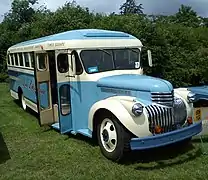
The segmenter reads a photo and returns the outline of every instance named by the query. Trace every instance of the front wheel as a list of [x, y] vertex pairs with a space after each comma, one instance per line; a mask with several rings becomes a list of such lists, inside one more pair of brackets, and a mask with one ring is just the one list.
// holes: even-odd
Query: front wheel
[[124, 156], [126, 152], [130, 151], [130, 147], [129, 142], [130, 144], [131, 135], [119, 121], [115, 116], [111, 115], [106, 115], [102, 117], [102, 118], [99, 122], [97, 128], [97, 133], [98, 143], [100, 147], [102, 154], [107, 158], [114, 161], [120, 161]]

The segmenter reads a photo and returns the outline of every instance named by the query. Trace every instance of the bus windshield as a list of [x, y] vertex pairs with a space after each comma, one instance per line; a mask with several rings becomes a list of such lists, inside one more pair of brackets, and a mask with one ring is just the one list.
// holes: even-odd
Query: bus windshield
[[105, 49], [87, 50], [83, 50], [80, 54], [81, 59], [83, 63], [85, 69], [87, 73], [95, 73], [107, 71], [116, 70], [124, 70], [139, 69], [140, 67], [140, 50], [136, 48], [132, 49], [130, 48], [126, 48], [124, 49]]

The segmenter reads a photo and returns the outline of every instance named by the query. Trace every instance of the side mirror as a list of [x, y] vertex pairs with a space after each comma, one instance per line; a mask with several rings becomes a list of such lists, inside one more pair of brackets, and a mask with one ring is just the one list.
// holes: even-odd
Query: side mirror
[[148, 57], [148, 62], [150, 67], [152, 67], [152, 55], [150, 50], [147, 51]]

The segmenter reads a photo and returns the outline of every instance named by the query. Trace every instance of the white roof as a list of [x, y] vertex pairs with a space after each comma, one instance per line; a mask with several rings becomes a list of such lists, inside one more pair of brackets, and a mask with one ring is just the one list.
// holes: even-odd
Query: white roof
[[17, 44], [9, 48], [8, 51], [9, 53], [20, 52], [25, 52], [36, 51], [45, 50], [66, 49], [73, 49], [96, 48], [102, 48], [125, 47], [142, 47], [142, 44], [140, 40], [133, 36], [129, 34], [123, 32], [106, 30], [96, 29], [83, 29], [79, 30], [73, 30], [60, 33], [40, 38], [23, 42]]

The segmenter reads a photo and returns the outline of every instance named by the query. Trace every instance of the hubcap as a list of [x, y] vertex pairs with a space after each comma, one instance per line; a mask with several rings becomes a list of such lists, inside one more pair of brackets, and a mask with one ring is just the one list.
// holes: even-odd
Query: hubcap
[[115, 150], [117, 143], [117, 135], [115, 127], [113, 122], [109, 119], [104, 119], [101, 125], [100, 130], [100, 135], [102, 144], [106, 151], [111, 152], [113, 152]]
[[104, 129], [102, 134], [103, 136], [103, 140], [106, 142], [108, 142], [109, 138], [109, 135], [107, 130], [105, 129]]

